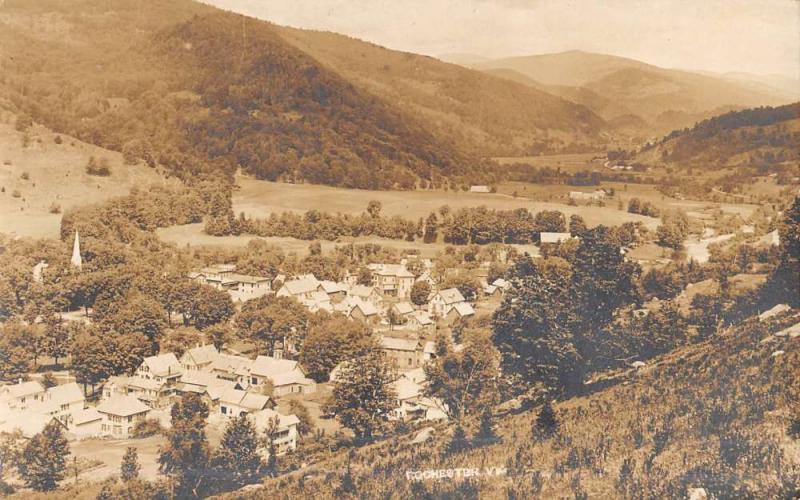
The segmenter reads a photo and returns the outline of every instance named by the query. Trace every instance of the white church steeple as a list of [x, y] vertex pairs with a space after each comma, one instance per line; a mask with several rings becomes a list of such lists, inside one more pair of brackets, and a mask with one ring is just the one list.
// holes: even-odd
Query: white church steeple
[[72, 266], [78, 269], [82, 268], [82, 260], [80, 252], [80, 244], [78, 231], [76, 229], [75, 234], [72, 257], [71, 258], [71, 262]]

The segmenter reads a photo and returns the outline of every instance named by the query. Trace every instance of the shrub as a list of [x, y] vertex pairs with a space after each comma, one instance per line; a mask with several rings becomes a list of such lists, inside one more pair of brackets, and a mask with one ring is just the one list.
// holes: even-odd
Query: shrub
[[61, 213], [61, 206], [54, 202], [50, 205], [49, 209], [49, 213], [53, 214], [57, 214]]
[[87, 174], [97, 176], [101, 176], [103, 177], [111, 175], [111, 171], [108, 162], [106, 158], [97, 159], [92, 156], [89, 160], [86, 166], [86, 170]]
[[26, 171], [22, 173], [20, 177], [24, 180], [29, 180], [30, 178], [29, 172]]
[[138, 422], [134, 427], [133, 432], [133, 436], [136, 438], [143, 438], [155, 435], [163, 432], [163, 429], [158, 419], [150, 418]]
[[56, 135], [54, 139], [54, 143], [59, 145], [62, 144], [63, 141], [60, 135]]
[[21, 196], [21, 194], [19, 190], [14, 190], [12, 193], [12, 197], [16, 198], [20, 198]]

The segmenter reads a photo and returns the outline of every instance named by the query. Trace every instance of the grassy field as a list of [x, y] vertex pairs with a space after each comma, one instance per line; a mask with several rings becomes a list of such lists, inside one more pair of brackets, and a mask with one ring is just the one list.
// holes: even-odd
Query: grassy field
[[[0, 232], [18, 236], [41, 237], [58, 237], [61, 214], [50, 212], [52, 206], [58, 205], [62, 211], [73, 206], [87, 204], [126, 194], [135, 186], [146, 187], [156, 183], [167, 182], [152, 169], [142, 165], [134, 166], [124, 165], [120, 154], [82, 142], [67, 136], [61, 136], [62, 144], [55, 143], [56, 134], [40, 126], [35, 126], [28, 131], [28, 146], [23, 146], [24, 134], [15, 130], [14, 125], [16, 118], [13, 114], [0, 111], [0, 188]], [[90, 156], [108, 159], [112, 175], [108, 177], [97, 177], [86, 174], [85, 167]]]
[[233, 207], [237, 214], [241, 212], [254, 217], [264, 217], [274, 212], [294, 211], [299, 212], [314, 209], [327, 212], [358, 213], [364, 212], [370, 199], [381, 201], [384, 215], [398, 215], [406, 218], [415, 219], [426, 216], [443, 205], [448, 205], [453, 209], [468, 207], [485, 206], [491, 209], [513, 209], [523, 207], [535, 212], [543, 210], [560, 210], [568, 217], [573, 214], [580, 214], [590, 227], [600, 224], [617, 225], [630, 221], [641, 221], [653, 229], [659, 224], [657, 219], [630, 214], [612, 207], [574, 207], [561, 203], [554, 203], [510, 196], [502, 193], [490, 194], [444, 191], [378, 191], [354, 190], [307, 184], [286, 184], [258, 180], [241, 176], [236, 179], [239, 187], [233, 194]]

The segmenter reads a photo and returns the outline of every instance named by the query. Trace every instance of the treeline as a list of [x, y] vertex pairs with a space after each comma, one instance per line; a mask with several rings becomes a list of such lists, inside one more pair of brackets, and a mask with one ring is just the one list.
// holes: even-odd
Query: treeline
[[248, 218], [243, 214], [236, 218], [230, 210], [224, 216], [211, 215], [205, 219], [204, 232], [214, 236], [247, 234], [265, 237], [289, 237], [305, 240], [321, 240], [334, 241], [342, 237], [376, 236], [389, 239], [413, 241], [420, 239], [429, 244], [440, 240], [456, 245], [503, 243], [526, 244], [537, 242], [541, 232], [571, 232], [578, 234], [587, 228], [581, 216], [573, 215], [568, 222], [563, 213], [556, 211], [542, 211], [535, 214], [524, 208], [509, 210], [493, 210], [483, 206], [452, 211], [448, 205], [443, 206], [436, 212], [431, 212], [427, 218], [414, 221], [397, 216], [387, 217], [380, 214], [380, 204], [372, 201], [366, 213], [357, 215], [333, 214], [312, 210], [302, 214], [287, 212], [272, 215], [263, 219]]
[[[644, 177], [631, 173], [602, 171], [604, 172], [585, 170], [571, 173], [564, 171], [559, 167], [538, 167], [525, 163], [515, 163], [504, 167], [501, 172], [504, 179], [512, 181], [540, 184], [560, 184], [576, 186], [595, 186], [605, 182], [646, 183], [654, 183], [655, 179], [651, 177]], [[640, 164], [634, 164], [634, 171], [643, 171], [646, 167]]]

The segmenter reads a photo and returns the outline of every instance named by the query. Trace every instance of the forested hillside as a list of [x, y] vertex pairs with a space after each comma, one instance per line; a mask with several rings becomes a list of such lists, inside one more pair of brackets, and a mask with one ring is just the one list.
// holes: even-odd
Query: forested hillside
[[180, 177], [189, 178], [205, 172], [215, 177], [230, 176], [238, 166], [260, 178], [298, 180], [362, 188], [413, 188], [419, 177], [440, 184], [443, 177], [478, 176], [478, 161], [462, 153], [446, 141], [432, 137], [416, 118], [355, 87], [278, 37], [268, 23], [227, 13], [185, 0], [164, 3], [151, 0], [85, 0], [67, 3], [43, 0], [34, 2], [11, 0], [0, 6], [0, 40], [5, 52], [0, 73], [0, 91], [12, 107], [55, 129], [151, 163], [160, 163]]
[[767, 166], [797, 161], [800, 156], [800, 102], [778, 107], [763, 107], [723, 114], [703, 121], [690, 128], [674, 131], [657, 143], [645, 148], [639, 156], [640, 160], [648, 163], [661, 162], [678, 162], [719, 166], [728, 165], [762, 165]]
[[462, 148], [480, 155], [515, 156], [535, 154], [545, 151], [576, 151], [590, 149], [608, 141], [610, 129], [606, 123], [588, 108], [551, 94], [548, 90], [471, 70], [429, 57], [391, 50], [353, 38], [334, 33], [277, 27], [278, 33], [287, 41], [312, 56], [356, 85], [420, 116], [428, 129], [436, 135], [457, 142]]

